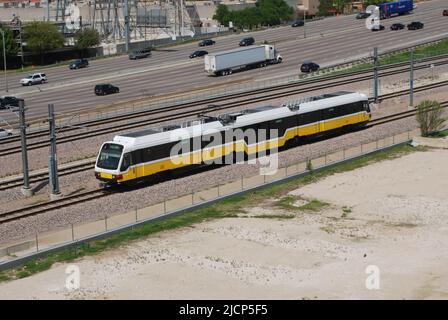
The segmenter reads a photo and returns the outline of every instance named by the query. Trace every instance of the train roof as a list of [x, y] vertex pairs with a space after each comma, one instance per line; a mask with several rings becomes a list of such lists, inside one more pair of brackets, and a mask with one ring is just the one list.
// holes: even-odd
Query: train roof
[[241, 127], [261, 122], [313, 111], [367, 99], [366, 95], [354, 92], [340, 91], [338, 92], [300, 99], [284, 103], [281, 107], [277, 106], [267, 105], [235, 112], [214, 116], [202, 115], [202, 118], [178, 124], [172, 124], [156, 128], [151, 128], [139, 131], [118, 135], [114, 137], [114, 142], [120, 143], [126, 146], [151, 146], [178, 140], [186, 137], [195, 137], [208, 132], [220, 131], [227, 127]]

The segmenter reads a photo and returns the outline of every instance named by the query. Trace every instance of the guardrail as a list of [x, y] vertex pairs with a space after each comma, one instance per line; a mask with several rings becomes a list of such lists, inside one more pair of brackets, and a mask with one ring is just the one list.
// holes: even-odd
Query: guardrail
[[274, 175], [261, 175], [243, 176], [239, 179], [212, 186], [173, 198], [169, 198], [157, 203], [125, 213], [106, 217], [102, 219], [88, 223], [77, 225], [72, 224], [69, 228], [57, 231], [37, 234], [33, 237], [7, 246], [0, 247], [0, 270], [10, 268], [22, 264], [31, 259], [89, 241], [104, 238], [116, 233], [131, 229], [143, 224], [151, 223], [184, 213], [216, 202], [223, 199], [251, 191], [277, 183], [281, 183], [294, 178], [308, 174], [313, 171], [320, 170], [354, 159], [373, 153], [382, 151], [398, 145], [410, 142], [412, 136], [419, 134], [419, 130], [415, 129], [391, 136], [363, 143], [347, 148], [342, 148], [330, 153], [318, 153], [315, 157], [286, 164], [278, 169]]

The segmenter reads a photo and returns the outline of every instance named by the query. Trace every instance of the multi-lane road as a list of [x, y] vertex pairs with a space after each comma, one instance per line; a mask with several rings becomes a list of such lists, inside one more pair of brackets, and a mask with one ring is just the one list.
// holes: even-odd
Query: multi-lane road
[[[256, 32], [216, 38], [216, 45], [204, 48], [211, 53], [237, 47], [240, 39], [245, 36], [253, 36], [258, 44], [264, 41], [275, 44], [285, 60], [282, 64], [236, 73], [226, 77], [212, 77], [204, 73], [203, 58], [189, 59], [189, 53], [198, 49], [197, 42], [154, 51], [150, 58], [132, 61], [125, 56], [93, 60], [88, 68], [77, 70], [69, 70], [67, 66], [48, 68], [34, 71], [46, 72], [48, 79], [48, 84], [26, 87], [19, 86], [19, 79], [28, 74], [9, 74], [8, 79], [10, 93], [24, 98], [28, 107], [28, 117], [46, 117], [48, 103], [54, 103], [57, 112], [71, 112], [87, 108], [91, 109], [96, 106], [132, 100], [151, 95], [159, 95], [190, 90], [236, 82], [253, 81], [281, 76], [296, 75], [303, 60], [311, 59], [323, 66], [368, 55], [375, 46], [381, 51], [404, 47], [448, 36], [448, 17], [442, 17], [442, 9], [447, 7], [444, 0], [436, 0], [419, 4], [417, 9], [412, 14], [380, 21], [387, 29], [373, 33], [365, 27], [365, 20], [356, 20], [353, 15], [333, 17], [311, 22], [306, 25], [306, 39], [303, 28], [282, 27]], [[109, 82], [120, 87], [120, 93], [107, 96], [95, 96], [93, 90], [95, 83]], [[392, 31], [388, 29], [392, 23], [400, 22], [404, 24], [413, 21], [422, 21], [425, 25], [424, 29], [412, 31], [406, 30]], [[0, 111], [0, 118], [11, 120], [16, 117], [6, 111]], [[3, 78], [0, 88], [1, 95], [6, 94]]]

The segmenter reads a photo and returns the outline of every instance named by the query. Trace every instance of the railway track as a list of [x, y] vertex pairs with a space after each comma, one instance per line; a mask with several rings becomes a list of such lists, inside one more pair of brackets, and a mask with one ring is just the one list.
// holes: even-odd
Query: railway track
[[[127, 114], [122, 114], [116, 115], [102, 119], [92, 120], [79, 123], [76, 125], [88, 128], [104, 124], [136, 118], [147, 115], [151, 115], [158, 112], [165, 111], [173, 111], [188, 107], [213, 103], [241, 97], [245, 97], [250, 94], [256, 94], [265, 92], [268, 88], [261, 88], [237, 93], [229, 94], [223, 97], [202, 99], [194, 102], [183, 103], [177, 106], [160, 107], [149, 110], [145, 110], [134, 112]], [[371, 74], [373, 70], [371, 67], [370, 69], [355, 71], [347, 73], [335, 74], [302, 80], [296, 83], [291, 83], [272, 86], [270, 90], [278, 90], [332, 80], [341, 79], [353, 76], [360, 75], [369, 74], [370, 78], [360, 79], [352, 79], [352, 81], [359, 81], [373, 78]], [[448, 60], [442, 60], [448, 58], [448, 54], [416, 60], [414, 69], [417, 70], [427, 68], [432, 65], [437, 66], [448, 64]], [[409, 71], [408, 62], [396, 63], [398, 64], [379, 66], [379, 76], [386, 76]], [[48, 130], [42, 130], [27, 134], [27, 138], [30, 139], [48, 135]], [[21, 141], [18, 135], [2, 139], [3, 144], [17, 142]], [[79, 129], [72, 127], [66, 127], [59, 130], [60, 133]], [[386, 73], [382, 71], [396, 68], [406, 66], [398, 70], [393, 70]], [[418, 63], [435, 62], [430, 64], [418, 65]]]
[[[91, 169], [93, 169], [95, 161], [91, 161], [85, 163], [63, 167], [58, 169], [58, 175], [63, 176], [85, 171]], [[23, 183], [23, 179], [22, 175], [17, 177], [13, 178], [0, 182], [0, 191], [2, 191], [13, 188], [21, 186]], [[36, 173], [30, 175], [30, 183], [37, 183], [42, 182], [48, 180], [48, 172], [40, 172]]]
[[[85, 126], [96, 126], [101, 124], [114, 123], [113, 125], [94, 129], [87, 132], [79, 132], [67, 135], [58, 139], [57, 144], [66, 143], [93, 137], [107, 133], [112, 133], [124, 130], [128, 130], [150, 125], [161, 123], [165, 121], [171, 121], [199, 115], [209, 110], [209, 107], [203, 107], [204, 101], [178, 105], [173, 107], [163, 107], [141, 111], [125, 117], [121, 116], [116, 116], [122, 121], [145, 116], [156, 115], [158, 116], [152, 119], [138, 120], [125, 123], [117, 123], [116, 117], [91, 122]], [[209, 99], [207, 103], [214, 102], [225, 101], [212, 109], [217, 111], [245, 105], [249, 103], [260, 102], [275, 98], [287, 97], [291, 95], [321, 90], [354, 82], [372, 79], [374, 75], [368, 74], [354, 78], [338, 80], [323, 84], [317, 83], [323, 79], [310, 79], [309, 85], [305, 88], [300, 87], [305, 84], [302, 81], [297, 89], [298, 84], [291, 84], [276, 86], [273, 90], [261, 89], [255, 90], [232, 97], [232, 95], [217, 99], [213, 98]], [[28, 142], [28, 150], [33, 150], [49, 146], [49, 142], [46, 140]], [[20, 145], [0, 149], [0, 157], [21, 152]], [[448, 84], [446, 81], [421, 87], [415, 89], [415, 92], [440, 87]], [[402, 95], [405, 90], [382, 96], [383, 100]], [[403, 72], [403, 69], [398, 69], [381, 73], [380, 76], [396, 74]], [[17, 141], [15, 140], [3, 139], [2, 145]], [[234, 98], [242, 98], [237, 101], [229, 102], [228, 100]], [[448, 59], [438, 63], [448, 64]], [[74, 128], [67, 128], [66, 131], [77, 130]], [[422, 65], [421, 68], [427, 68], [429, 65]], [[39, 133], [46, 136], [49, 133]], [[250, 97], [253, 95], [258, 95], [255, 97]]]
[[[32, 216], [80, 203], [104, 197], [113, 193], [113, 189], [107, 188], [99, 189], [78, 194], [64, 197], [58, 200], [35, 204], [18, 209], [2, 213], [0, 213], [0, 224]], [[417, 110], [413, 109], [386, 116], [371, 120], [367, 126], [367, 128], [411, 117], [416, 115]], [[448, 101], [445, 101], [440, 104], [444, 108], [448, 108]], [[91, 169], [87, 167], [81, 170]]]
[[85, 192], [79, 194], [66, 196], [58, 200], [30, 205], [22, 208], [6, 212], [0, 215], [0, 224], [16, 220], [23, 218], [37, 215], [42, 213], [72, 205], [104, 197], [111, 194], [111, 190], [107, 189], [99, 189]]

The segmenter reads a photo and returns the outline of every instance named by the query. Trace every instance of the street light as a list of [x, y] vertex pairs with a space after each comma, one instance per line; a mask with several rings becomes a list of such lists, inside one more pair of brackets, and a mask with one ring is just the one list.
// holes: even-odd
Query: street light
[[304, 33], [304, 38], [306, 38], [306, 10], [303, 11], [304, 23], [304, 29], [303, 27]]
[[6, 57], [5, 40], [5, 31], [2, 29], [0, 29], [0, 31], [2, 35], [3, 47], [4, 65], [4, 74], [5, 82], [6, 92], [8, 92], [7, 74], [6, 71]]

